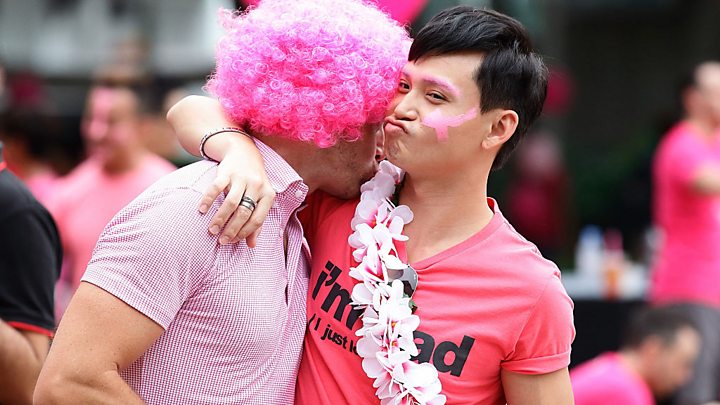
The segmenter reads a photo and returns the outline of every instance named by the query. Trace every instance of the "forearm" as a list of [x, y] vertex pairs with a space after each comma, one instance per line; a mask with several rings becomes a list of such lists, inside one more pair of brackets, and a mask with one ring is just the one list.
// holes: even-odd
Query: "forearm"
[[36, 352], [31, 344], [22, 333], [0, 320], [0, 381], [7, 382], [0, 384], [0, 404], [31, 404], [33, 391], [44, 360], [45, 354]]
[[65, 374], [43, 371], [38, 382], [34, 398], [34, 403], [42, 405], [51, 404], [77, 404], [81, 403], [114, 404], [120, 405], [125, 404], [145, 404], [142, 400], [127, 384], [115, 370], [107, 370], [99, 373], [91, 372], [84, 368], [77, 368]]
[[[189, 96], [184, 98], [176, 104], [168, 111], [167, 119], [177, 135], [180, 143], [186, 151], [196, 156], [200, 156], [199, 147], [202, 137], [211, 131], [215, 131], [222, 128], [238, 126], [225, 116], [218, 101], [209, 97], [197, 96]], [[206, 143], [203, 151], [210, 157], [219, 161], [223, 160], [227, 151], [237, 146], [255, 149], [255, 146], [251, 139], [241, 134], [229, 132], [211, 137]]]

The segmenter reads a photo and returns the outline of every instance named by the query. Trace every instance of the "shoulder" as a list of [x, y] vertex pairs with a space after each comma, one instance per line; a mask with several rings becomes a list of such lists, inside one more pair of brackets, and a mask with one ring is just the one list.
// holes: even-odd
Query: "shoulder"
[[179, 169], [175, 169], [168, 173], [164, 173], [159, 180], [151, 185], [146, 191], [154, 192], [178, 190], [184, 190], [187, 192], [194, 192], [202, 194], [209, 185], [211, 185], [216, 176], [217, 166], [216, 162], [204, 161], [199, 161], [185, 166]]
[[66, 175], [58, 179], [58, 186], [65, 188], [75, 185], [82, 185], [90, 179], [97, 178], [102, 174], [101, 168], [97, 161], [89, 157], [80, 163], [71, 171]]
[[0, 216], [1, 216], [19, 208], [26, 207], [30, 204], [34, 204], [34, 199], [25, 185], [15, 176], [7, 170], [2, 170], [0, 173]]
[[[187, 224], [202, 220], [209, 223], [212, 211], [205, 215], [200, 214], [197, 208], [203, 191], [197, 186], [199, 178], [206, 172], [197, 166], [169, 174], [149, 187], [130, 203], [118, 212], [108, 225], [108, 229], [130, 222], [142, 222], [151, 227], [147, 229], [165, 232], [179, 231], [187, 229]], [[217, 200], [214, 205], [219, 205]]]
[[543, 257], [536, 245], [529, 241], [516, 230], [498, 210], [500, 223], [497, 230], [492, 236], [483, 250], [491, 250], [492, 260], [496, 261], [500, 270], [510, 278], [524, 284], [526, 288], [534, 286], [539, 288], [547, 284], [549, 280], [560, 279], [560, 271], [556, 264]]
[[6, 170], [0, 172], [0, 221], [15, 221], [19, 217], [33, 218], [40, 221], [45, 224], [44, 228], [54, 230], [54, 224], [47, 209], [39, 203], [23, 183], [15, 176]]
[[690, 124], [682, 122], [671, 128], [658, 144], [657, 153], [658, 158], [668, 158], [681, 154], [679, 155], [698, 149], [703, 149], [702, 144], [699, 140]]
[[98, 184], [101, 180], [101, 170], [97, 162], [92, 159], [87, 159], [82, 162], [66, 175], [57, 179], [54, 191], [47, 202], [48, 208], [56, 218], [69, 206], [71, 206], [77, 201], [83, 199], [94, 190], [87, 185]]

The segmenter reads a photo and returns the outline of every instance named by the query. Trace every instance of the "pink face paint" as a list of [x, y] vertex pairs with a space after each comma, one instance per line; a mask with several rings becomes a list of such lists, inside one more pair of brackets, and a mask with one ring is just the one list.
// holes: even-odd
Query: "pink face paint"
[[449, 117], [444, 116], [440, 109], [436, 109], [420, 122], [424, 125], [430, 127], [436, 130], [438, 141], [446, 141], [448, 138], [448, 127], [457, 127], [477, 116], [478, 107], [474, 107], [466, 113], [457, 116]]

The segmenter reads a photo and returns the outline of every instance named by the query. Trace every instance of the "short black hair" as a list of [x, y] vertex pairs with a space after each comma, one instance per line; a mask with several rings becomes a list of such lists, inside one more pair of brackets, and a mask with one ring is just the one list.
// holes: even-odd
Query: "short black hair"
[[59, 135], [59, 123], [56, 119], [45, 113], [31, 109], [12, 108], [0, 115], [0, 139], [5, 138], [6, 140], [13, 139], [19, 141], [24, 144], [29, 154], [35, 159], [46, 160], [50, 158], [52, 154], [54, 145], [53, 142], [56, 141]]
[[622, 348], [627, 349], [634, 349], [640, 347], [649, 337], [658, 337], [665, 346], [669, 346], [674, 343], [679, 331], [683, 329], [689, 328], [697, 331], [697, 326], [686, 314], [677, 307], [673, 306], [667, 306], [663, 307], [644, 307], [637, 310], [632, 314], [625, 328], [622, 343]]
[[519, 115], [519, 122], [515, 134], [502, 146], [493, 163], [493, 169], [498, 169], [506, 162], [509, 156], [540, 114], [547, 94], [547, 69], [542, 60], [534, 51], [527, 32], [520, 22], [506, 15], [492, 10], [465, 6], [457, 6], [443, 11], [434, 16], [416, 35], [409, 52], [409, 61], [417, 61], [423, 58], [465, 52], [478, 52], [483, 54], [483, 60], [474, 76], [477, 85], [481, 95], [480, 108], [483, 112], [498, 108], [512, 109]]

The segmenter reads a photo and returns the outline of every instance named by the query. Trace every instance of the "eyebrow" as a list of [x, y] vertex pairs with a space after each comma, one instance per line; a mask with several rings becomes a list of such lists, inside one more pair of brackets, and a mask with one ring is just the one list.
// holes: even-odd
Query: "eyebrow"
[[[427, 75], [420, 75], [419, 79], [425, 82], [442, 88], [446, 90], [456, 97], [460, 97], [460, 90], [454, 85], [448, 81], [444, 79]], [[401, 72], [406, 76], [412, 76], [406, 69]]]

